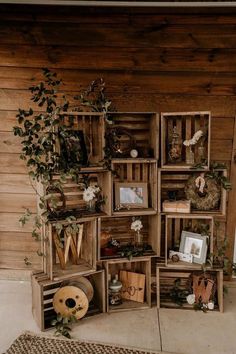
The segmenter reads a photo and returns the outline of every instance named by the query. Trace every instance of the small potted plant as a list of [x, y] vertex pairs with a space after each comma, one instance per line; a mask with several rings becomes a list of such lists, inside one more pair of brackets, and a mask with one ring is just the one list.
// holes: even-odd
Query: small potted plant
[[110, 257], [114, 256], [118, 253], [120, 245], [120, 242], [112, 238], [108, 241], [108, 242], [106, 246], [102, 248], [101, 249], [101, 256], [106, 257]]

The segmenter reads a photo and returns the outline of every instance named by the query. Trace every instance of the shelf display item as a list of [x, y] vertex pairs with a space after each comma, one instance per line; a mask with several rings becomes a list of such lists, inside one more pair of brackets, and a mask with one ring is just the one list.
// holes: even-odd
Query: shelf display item
[[177, 131], [177, 127], [175, 126], [174, 125], [172, 132], [172, 133], [170, 136], [169, 146], [169, 150], [168, 155], [169, 159], [168, 159], [170, 163], [173, 163], [180, 162], [182, 158], [181, 156], [182, 150], [182, 138], [181, 140], [180, 135]]
[[122, 283], [122, 298], [129, 300], [130, 300], [143, 303], [144, 302], [145, 284], [145, 276], [146, 275], [137, 273], [121, 270], [119, 274], [119, 277]]
[[180, 249], [179, 247], [180, 252], [184, 253], [185, 254], [191, 254], [193, 257], [193, 263], [203, 264], [206, 262], [207, 250], [208, 246], [209, 238], [208, 236], [204, 236], [200, 234], [184, 231], [182, 231], [181, 236]]
[[187, 199], [191, 201], [192, 207], [197, 210], [206, 210], [204, 211], [213, 210], [218, 210], [221, 197], [221, 187], [217, 180], [213, 178], [209, 177], [204, 173], [196, 174], [189, 177], [185, 187], [185, 194]]
[[109, 304], [112, 306], [121, 305], [122, 303], [122, 295], [121, 291], [123, 284], [122, 286], [122, 282], [121, 282], [115, 278], [109, 284]]
[[176, 201], [169, 200], [165, 200], [162, 206], [163, 212], [178, 213], [190, 213], [191, 209], [191, 202], [188, 200], [174, 200]]
[[92, 299], [94, 295], [94, 291], [91, 283], [86, 277], [81, 277], [75, 282], [71, 282], [67, 285], [62, 287], [54, 294], [53, 301], [53, 307], [56, 313], [64, 317], [68, 317], [75, 316], [76, 319], [80, 319], [85, 316], [87, 312], [89, 307], [89, 303]]

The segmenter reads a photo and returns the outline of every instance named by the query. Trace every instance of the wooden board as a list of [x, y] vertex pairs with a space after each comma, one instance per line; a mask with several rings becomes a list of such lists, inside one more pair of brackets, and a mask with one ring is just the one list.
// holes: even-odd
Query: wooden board
[[142, 303], [144, 302], [145, 282], [145, 275], [131, 272], [123, 271], [121, 270], [119, 273], [119, 280], [121, 281], [122, 285], [122, 298], [128, 300], [134, 301]]

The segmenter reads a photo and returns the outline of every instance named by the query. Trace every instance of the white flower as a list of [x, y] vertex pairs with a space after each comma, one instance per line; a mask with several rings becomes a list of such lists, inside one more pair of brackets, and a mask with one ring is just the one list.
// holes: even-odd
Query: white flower
[[84, 189], [83, 195], [83, 199], [85, 202], [89, 202], [89, 201], [93, 200], [100, 191], [101, 190], [100, 187], [96, 186], [88, 186], [88, 187]]
[[190, 140], [186, 140], [182, 143], [186, 146], [190, 146]]
[[214, 302], [213, 301], [209, 301], [207, 305], [209, 310], [214, 310]]
[[194, 142], [195, 140], [195, 144], [203, 135], [203, 131], [202, 130], [198, 130], [194, 135], [192, 139]]
[[141, 220], [136, 219], [138, 220], [133, 221], [131, 225], [131, 229], [135, 231], [140, 231], [143, 227]]
[[182, 143], [186, 146], [188, 146], [195, 145], [198, 141], [203, 135], [203, 131], [202, 130], [198, 130], [191, 139], [187, 140], [186, 140]]
[[195, 302], [195, 294], [191, 294], [186, 297], [186, 302], [187, 300], [188, 304], [193, 305]]
[[89, 187], [88, 188], [84, 190], [83, 195], [83, 200], [86, 202], [92, 201], [95, 197], [94, 191]]

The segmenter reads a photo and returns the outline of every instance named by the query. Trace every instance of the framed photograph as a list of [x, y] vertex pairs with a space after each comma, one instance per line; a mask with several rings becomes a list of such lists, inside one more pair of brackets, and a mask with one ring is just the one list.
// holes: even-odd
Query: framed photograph
[[121, 183], [117, 182], [116, 184], [115, 182], [115, 203], [116, 207], [121, 206], [123, 206], [129, 208], [148, 208], [148, 196], [147, 183], [139, 183], [133, 182]]
[[193, 263], [204, 264], [206, 261], [207, 252], [208, 244], [208, 236], [203, 236], [200, 234], [190, 232], [186, 231], [182, 231], [179, 251], [186, 254], [191, 254], [193, 257]]
[[85, 165], [88, 163], [88, 155], [85, 140], [84, 134], [82, 130], [67, 130], [62, 132], [61, 135], [61, 144], [60, 149], [65, 161], [67, 161], [68, 166], [73, 168], [75, 163], [76, 164]]

